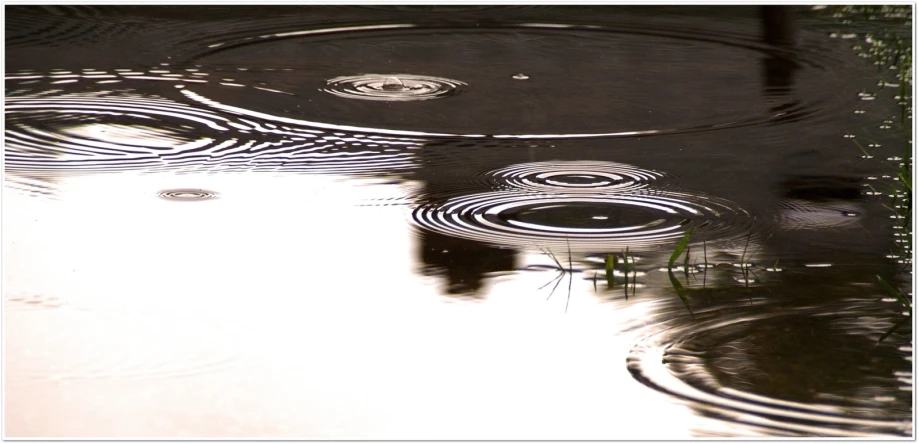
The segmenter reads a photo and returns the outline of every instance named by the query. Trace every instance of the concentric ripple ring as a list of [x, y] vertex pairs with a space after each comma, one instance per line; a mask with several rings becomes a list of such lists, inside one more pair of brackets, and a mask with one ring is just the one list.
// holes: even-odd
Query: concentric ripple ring
[[651, 182], [664, 176], [660, 172], [642, 169], [629, 165], [611, 162], [587, 161], [556, 161], [519, 164], [489, 172], [488, 176], [501, 185], [521, 190], [529, 190], [539, 192], [593, 193], [604, 192], [624, 192], [647, 188]]
[[498, 246], [527, 247], [567, 247], [579, 251], [594, 251], [629, 247], [634, 250], [669, 243], [681, 237], [690, 228], [694, 229], [694, 238], [713, 240], [741, 236], [752, 224], [752, 218], [747, 212], [724, 200], [688, 194], [668, 192], [587, 195], [582, 193], [536, 193], [524, 191], [503, 191], [467, 195], [421, 205], [412, 212], [413, 221], [423, 229]]
[[446, 97], [460, 93], [466, 84], [460, 81], [445, 78], [407, 74], [366, 74], [355, 76], [345, 76], [329, 79], [323, 91], [345, 98], [366, 100], [389, 101], [419, 101]]
[[[832, 397], [820, 402], [802, 402], [752, 390], [743, 384], [732, 387], [723, 383], [712, 373], [717, 372], [734, 375], [736, 380], [743, 382], [753, 377], [803, 377], [791, 374], [757, 376], [761, 369], [751, 366], [738, 373], [739, 368], [724, 367], [724, 362], [709, 362], [718, 356], [725, 357], [725, 349], [735, 352], [762, 353], [769, 351], [743, 344], [743, 340], [758, 334], [772, 345], [781, 345], [782, 338], [771, 336], [773, 330], [788, 330], [788, 324], [776, 322], [794, 317], [813, 320], [825, 326], [846, 322], [863, 325], [871, 306], [860, 303], [845, 302], [835, 312], [825, 306], [774, 311], [762, 308], [752, 313], [737, 313], [702, 322], [693, 322], [652, 333], [631, 350], [627, 361], [628, 369], [637, 380], [655, 389], [686, 400], [693, 407], [709, 414], [775, 431], [782, 436], [789, 433], [810, 436], [869, 436], [910, 434], [912, 426], [907, 413], [899, 417], [880, 413], [870, 404], [878, 402], [865, 393], [878, 393], [873, 388], [862, 392], [853, 389], [850, 398]], [[855, 335], [839, 340], [849, 342], [848, 351], [869, 350], [873, 354], [882, 352], [874, 343], [887, 327], [882, 327], [866, 336]], [[871, 378], [858, 379], [857, 374], [852, 376], [850, 384], [861, 382], [870, 388]], [[785, 367], [794, 369], [795, 361], [792, 357]], [[748, 357], [736, 361], [746, 365], [751, 361]], [[892, 346], [888, 342], [882, 346], [887, 353]], [[850, 359], [862, 359], [856, 352]], [[840, 331], [853, 331], [849, 325]], [[839, 401], [848, 400], [849, 406]]]
[[219, 193], [201, 189], [183, 188], [181, 189], [172, 189], [160, 191], [157, 196], [166, 200], [189, 202], [216, 199]]

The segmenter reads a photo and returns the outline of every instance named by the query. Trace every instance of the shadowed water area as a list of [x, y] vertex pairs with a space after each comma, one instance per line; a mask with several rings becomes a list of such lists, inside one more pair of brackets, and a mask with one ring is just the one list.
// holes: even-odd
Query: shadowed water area
[[3, 250], [5, 432], [7, 437], [390, 439], [674, 439], [694, 437], [904, 437], [913, 435], [912, 262], [912, 7], [733, 6], [6, 6], [6, 37]]

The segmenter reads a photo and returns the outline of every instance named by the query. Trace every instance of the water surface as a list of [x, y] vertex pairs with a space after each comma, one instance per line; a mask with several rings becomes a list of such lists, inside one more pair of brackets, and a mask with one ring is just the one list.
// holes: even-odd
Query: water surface
[[[397, 439], [674, 439], [693, 437], [837, 436], [912, 437], [912, 322], [880, 341], [907, 309], [877, 281], [879, 276], [911, 298], [911, 207], [903, 183], [911, 174], [911, 76], [894, 47], [911, 48], [910, 8], [708, 6], [704, 7], [544, 6], [83, 6], [7, 7], [4, 215], [4, 318], [6, 437]], [[687, 232], [689, 249], [668, 268], [672, 253]]]

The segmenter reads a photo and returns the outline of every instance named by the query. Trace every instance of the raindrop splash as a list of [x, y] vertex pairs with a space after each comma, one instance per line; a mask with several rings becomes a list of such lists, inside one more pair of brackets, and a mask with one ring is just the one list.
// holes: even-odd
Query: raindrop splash
[[340, 97], [365, 100], [390, 101], [413, 101], [426, 100], [447, 97], [460, 93], [466, 84], [460, 81], [445, 78], [405, 74], [391, 74], [387, 75], [375, 74], [365, 74], [363, 75], [338, 77], [328, 80], [326, 87], [321, 90]]
[[167, 200], [183, 202], [191, 202], [215, 199], [218, 197], [218, 193], [211, 191], [200, 189], [172, 189], [160, 191], [157, 195], [161, 198]]

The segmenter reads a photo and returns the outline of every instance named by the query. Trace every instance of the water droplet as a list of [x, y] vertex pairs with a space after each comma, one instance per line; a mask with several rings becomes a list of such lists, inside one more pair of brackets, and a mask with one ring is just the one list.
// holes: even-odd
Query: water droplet
[[395, 77], [387, 77], [382, 86], [382, 89], [388, 91], [401, 91], [406, 89], [406, 87], [402, 81]]
[[529, 79], [529, 76], [526, 75], [521, 73], [519, 73], [515, 75], [511, 78], [518, 80], [525, 80]]

